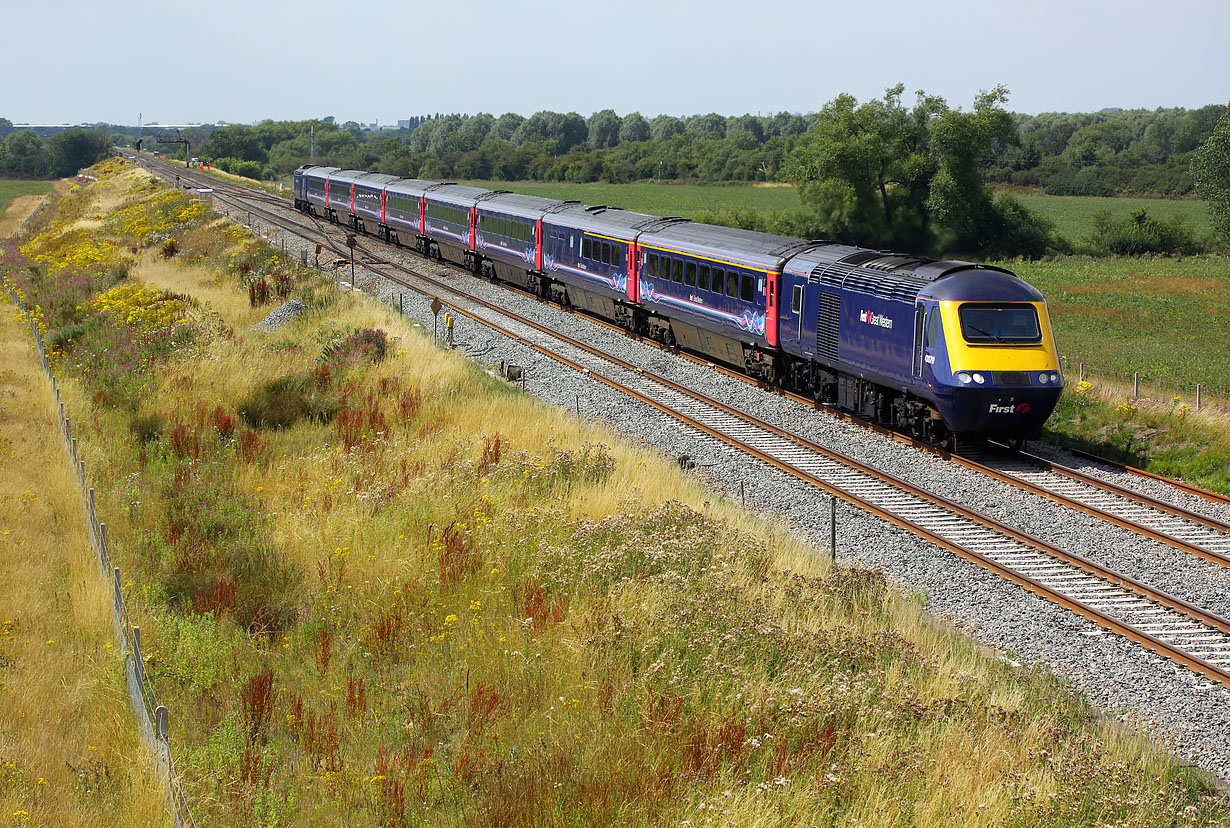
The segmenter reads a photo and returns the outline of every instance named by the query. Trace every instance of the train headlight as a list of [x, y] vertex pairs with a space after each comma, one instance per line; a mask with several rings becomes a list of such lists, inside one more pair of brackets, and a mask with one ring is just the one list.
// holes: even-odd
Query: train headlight
[[969, 384], [972, 380], [971, 375], [967, 372], [961, 371], [956, 374], [956, 378], [963, 384]]
[[1041, 384], [1046, 384], [1050, 381], [1050, 377], [1045, 373], [1041, 373], [1038, 375], [1038, 379]]
[[1060, 381], [1060, 375], [1057, 373], [1050, 373], [1050, 382], [1053, 384], [1058, 384]]
[[972, 374], [972, 377], [975, 383], [980, 384], [984, 384], [986, 380], [983, 374], [977, 372]]

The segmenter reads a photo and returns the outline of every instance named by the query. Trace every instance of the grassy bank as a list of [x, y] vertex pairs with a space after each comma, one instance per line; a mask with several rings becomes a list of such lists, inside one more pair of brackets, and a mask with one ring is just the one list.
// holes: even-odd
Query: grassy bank
[[55, 401], [32, 348], [28, 331], [13, 312], [5, 291], [0, 328], [0, 604], [0, 826], [93, 826], [170, 824], [165, 807], [165, 788], [158, 778], [152, 755], [143, 746], [127, 700], [124, 668], [112, 642], [109, 591], [95, 561], [85, 527], [76, 480], [70, 472], [59, 435]]
[[[131, 598], [148, 633], [149, 670], [174, 718], [173, 738], [200, 823], [240, 826], [433, 825], [1187, 825], [1230, 824], [1230, 806], [1197, 774], [1091, 712], [1079, 697], [1043, 671], [1016, 669], [934, 624], [874, 573], [834, 568], [775, 525], [718, 499], [666, 461], [600, 424], [583, 424], [492, 379], [455, 353], [437, 351], [419, 330], [361, 294], [338, 293], [261, 243], [110, 161], [101, 181], [66, 199], [55, 225], [4, 262], [39, 308], [73, 410]], [[309, 312], [275, 333], [254, 332], [264, 291], [302, 299]]]

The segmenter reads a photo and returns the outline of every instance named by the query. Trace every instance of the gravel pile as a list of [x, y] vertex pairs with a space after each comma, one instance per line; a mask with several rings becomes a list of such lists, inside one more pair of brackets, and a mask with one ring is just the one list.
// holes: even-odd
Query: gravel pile
[[307, 311], [307, 307], [301, 301], [292, 299], [279, 307], [253, 326], [253, 330], [270, 331], [289, 323]]
[[[925, 594], [927, 609], [999, 650], [1006, 659], [1046, 665], [1082, 689], [1096, 706], [1171, 745], [1177, 754], [1230, 782], [1230, 692], [1168, 662], [875, 517], [842, 503], [838, 510], [838, 561], [882, 570], [907, 591]], [[596, 326], [591, 323], [407, 252], [402, 258], [409, 267], [434, 276], [443, 276], [463, 289], [635, 363], [896, 476], [1223, 615], [1230, 616], [1230, 573], [1216, 566], [916, 450]], [[687, 454], [697, 465], [696, 473], [717, 490], [786, 519], [824, 555], [828, 545], [830, 499], [793, 478], [684, 427], [679, 422], [461, 316], [454, 325], [454, 342], [474, 359], [493, 367], [503, 363], [525, 367], [526, 389], [543, 400], [615, 426], [672, 457]], [[430, 329], [433, 319], [426, 300], [359, 267], [357, 286], [397, 306], [399, 293], [404, 311]], [[287, 235], [287, 250], [294, 255], [315, 247]], [[1170, 490], [1176, 502], [1193, 509], [1189, 496]], [[1225, 510], [1200, 506], [1205, 514]]]

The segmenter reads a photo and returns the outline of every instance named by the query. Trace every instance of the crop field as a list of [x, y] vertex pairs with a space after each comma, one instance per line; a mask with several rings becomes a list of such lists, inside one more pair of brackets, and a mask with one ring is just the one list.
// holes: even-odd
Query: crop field
[[763, 212], [793, 210], [802, 207], [794, 186], [713, 185], [640, 182], [631, 184], [536, 182], [466, 181], [471, 185], [563, 200], [577, 200], [587, 204], [602, 204], [657, 215], [691, 217], [703, 210], [753, 209]]
[[1150, 216], [1157, 219], [1180, 218], [1199, 240], [1205, 238], [1211, 229], [1206, 203], [1195, 199], [1174, 199], [1118, 197], [1110, 198], [1074, 196], [1056, 196], [1026, 192], [1012, 192], [1014, 196], [1030, 208], [1054, 222], [1059, 233], [1075, 243], [1079, 243], [1093, 231], [1095, 214], [1104, 210], [1115, 216], [1120, 216], [1141, 208], [1146, 208]]
[[[598, 422], [581, 422], [488, 376], [462, 355], [437, 348], [418, 326], [360, 292], [343, 292], [267, 244], [114, 160], [99, 166], [100, 180], [65, 198], [45, 231], [24, 246], [5, 245], [3, 262], [45, 326], [64, 400], [73, 414], [135, 622], [142, 625], [147, 670], [172, 718], [172, 746], [198, 823], [241, 827], [361, 825], [537, 826], [782, 825], [1230, 825], [1229, 806], [1207, 779], [1103, 715], [1045, 669], [1017, 667], [939, 625], [876, 573], [832, 565], [784, 527], [726, 501], [665, 459]], [[252, 326], [290, 295], [305, 303], [305, 315], [272, 333]], [[152, 238], [175, 237], [174, 255]]]

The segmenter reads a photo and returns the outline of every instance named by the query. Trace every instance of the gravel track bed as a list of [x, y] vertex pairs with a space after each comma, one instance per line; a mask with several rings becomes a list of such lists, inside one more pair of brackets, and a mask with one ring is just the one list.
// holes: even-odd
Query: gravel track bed
[[[846, 504], [839, 504], [838, 560], [883, 571], [906, 591], [924, 593], [928, 612], [951, 622], [1009, 658], [1046, 665], [1084, 691], [1091, 702], [1122, 721], [1142, 727], [1181, 757], [1230, 782], [1230, 692], [1170, 663], [947, 552]], [[722, 374], [698, 366], [522, 296], [414, 255], [382, 254], [432, 276], [443, 276], [463, 289], [565, 333], [608, 348], [609, 352], [836, 450], [1118, 570], [1220, 614], [1230, 615], [1230, 571], [977, 474]], [[688, 455], [698, 465], [696, 473], [718, 491], [738, 498], [743, 491], [749, 506], [780, 515], [822, 552], [828, 548], [829, 498], [818, 491], [711, 438], [705, 438], [666, 415], [460, 316], [453, 327], [456, 345], [482, 364], [497, 365], [502, 361], [526, 367], [526, 390], [543, 400], [614, 425], [669, 456]], [[431, 329], [432, 319], [427, 300], [359, 267], [357, 280], [364, 289], [395, 306], [400, 292], [405, 312]], [[284, 237], [288, 254], [313, 256], [315, 247], [276, 230], [267, 233], [277, 244]], [[1088, 462], [1056, 457], [1058, 461], [1087, 468]], [[1050, 448], [1034, 443], [1030, 449], [1051, 457]]]

